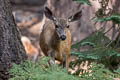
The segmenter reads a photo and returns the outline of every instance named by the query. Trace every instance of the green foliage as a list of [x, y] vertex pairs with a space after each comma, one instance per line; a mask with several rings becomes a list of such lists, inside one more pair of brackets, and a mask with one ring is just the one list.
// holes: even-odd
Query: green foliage
[[50, 58], [42, 58], [38, 63], [34, 63], [30, 61], [26, 61], [21, 63], [22, 64], [16, 65], [18, 64], [13, 64], [13, 66], [10, 71], [10, 74], [14, 76], [10, 79], [8, 80], [112, 80], [114, 76], [114, 74], [108, 70], [106, 69], [105, 68], [102, 64], [98, 64], [94, 63], [90, 66], [93, 66], [91, 67], [87, 70], [92, 72], [86, 72], [80, 75], [82, 76], [78, 77], [71, 74], [68, 74], [67, 70], [57, 66], [58, 65], [49, 66], [48, 63], [48, 59]]
[[103, 47], [98, 47], [100, 48], [95, 48], [88, 51], [77, 52], [75, 51], [71, 51], [71, 54], [76, 56], [80, 59], [85, 59], [83, 60], [87, 59], [86, 60], [88, 59], [95, 60], [100, 60], [98, 61], [106, 59], [105, 57], [118, 56], [120, 56], [120, 54], [114, 50], [109, 48]]
[[94, 21], [101, 22], [108, 21], [112, 21], [117, 24], [120, 24], [120, 15], [114, 14], [110, 16], [103, 18], [105, 17], [101, 18], [95, 18]]
[[[110, 41], [108, 37], [104, 35], [106, 34], [103, 33], [103, 31], [100, 31], [96, 32], [87, 37], [79, 42], [73, 45], [72, 46], [73, 51], [72, 49], [71, 54], [72, 55], [74, 55], [78, 57], [78, 59], [74, 62], [72, 64], [76, 65], [81, 63], [82, 61], [87, 60], [94, 61], [92, 60], [98, 61], [103, 63], [109, 67], [111, 67], [111, 66], [109, 58], [114, 56], [114, 58], [120, 56], [120, 53], [118, 52], [109, 45], [110, 43]], [[91, 47], [91, 46], [93, 47], [89, 49], [84, 51], [81, 51], [78, 49], [84, 46], [85, 46], [87, 45]], [[77, 49], [77, 51], [75, 50], [73, 49]]]
[[115, 76], [120, 78], [120, 68], [116, 69], [118, 70], [114, 70], [114, 72], [117, 74]]
[[90, 66], [93, 66], [88, 69], [88, 70], [92, 72], [86, 72], [81, 75], [82, 79], [83, 80], [113, 80], [114, 76], [114, 74], [110, 71], [107, 69], [105, 69], [104, 65], [100, 64], [92, 63], [92, 65]]
[[[117, 49], [114, 49], [117, 47], [115, 47], [118, 42], [118, 46], [119, 44], [117, 39], [117, 43], [113, 43], [116, 41], [112, 41], [106, 36], [105, 35], [104, 31], [102, 30], [103, 31], [98, 31], [93, 33], [93, 34], [90, 35], [86, 38], [71, 46], [72, 50], [71, 51], [71, 55], [73, 55], [77, 56], [77, 60], [73, 62], [72, 61], [70, 65], [73, 69], [74, 66], [79, 65], [84, 61], [86, 61], [86, 60], [90, 62], [93, 61], [101, 62], [102, 63], [108, 68], [113, 71], [113, 70], [116, 66], [117, 69], [118, 65], [116, 63], [112, 65], [112, 60], [113, 58], [113, 63], [120, 55], [120, 54]], [[96, 15], [93, 20], [94, 21], [96, 22], [94, 23], [101, 22], [111, 21], [113, 22], [113, 26], [116, 27], [115, 23], [116, 24], [120, 24], [120, 15], [118, 14], [114, 14], [112, 9], [108, 9], [108, 6], [109, 0], [99, 0], [101, 1], [97, 1], [100, 3], [101, 7], [101, 8], [97, 10], [99, 11], [96, 11], [95, 15]], [[92, 70], [91, 75], [90, 73], [86, 73], [82, 75], [80, 75], [84, 78], [81, 80], [113, 80], [113, 75], [109, 70], [105, 69], [103, 65], [94, 65], [97, 67], [93, 67]], [[87, 3], [89, 5], [91, 5], [89, 1], [90, 0], [75, 0], [73, 1], [77, 1], [77, 2], [82, 4]], [[116, 73], [120, 75], [120, 70], [117, 70]], [[80, 73], [80, 70], [79, 70], [75, 73], [78, 74]], [[83, 47], [87, 46], [87, 49], [84, 50], [83, 48], [85, 48]], [[111, 28], [107, 31], [107, 32], [111, 30]], [[106, 24], [105, 24], [103, 28], [106, 29], [104, 28]], [[83, 50], [81, 52], [81, 49], [83, 49]]]
[[20, 64], [21, 65], [13, 64], [13, 66], [10, 71], [10, 74], [13, 75], [13, 78], [9, 79], [10, 80], [79, 80], [79, 78], [72, 75], [68, 74], [67, 70], [57, 66], [58, 65], [48, 66], [48, 58], [43, 58], [41, 59], [40, 59], [38, 63], [34, 63], [30, 61], [26, 61]]
[[91, 6], [91, 4], [89, 0], [72, 0], [77, 2], [79, 2], [77, 3], [84, 4], [85, 3]]
[[120, 69], [118, 69], [113, 72], [115, 72], [119, 74], [120, 74]]

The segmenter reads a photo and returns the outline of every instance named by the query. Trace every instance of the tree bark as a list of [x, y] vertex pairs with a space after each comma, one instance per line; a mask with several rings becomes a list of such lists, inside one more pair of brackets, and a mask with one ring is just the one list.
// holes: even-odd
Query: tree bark
[[43, 6], [47, 0], [11, 0], [9, 1], [13, 4], [24, 5], [31, 5], [35, 6], [40, 5], [38, 6]]
[[21, 62], [21, 61], [26, 59], [27, 58], [25, 52], [25, 51], [20, 39], [20, 35], [15, 23], [14, 19], [12, 14], [11, 7], [9, 0], [0, 0], [0, 80], [8, 80], [8, 79], [10, 76], [8, 72], [10, 68], [12, 65], [12, 63], [17, 63], [17, 64]]

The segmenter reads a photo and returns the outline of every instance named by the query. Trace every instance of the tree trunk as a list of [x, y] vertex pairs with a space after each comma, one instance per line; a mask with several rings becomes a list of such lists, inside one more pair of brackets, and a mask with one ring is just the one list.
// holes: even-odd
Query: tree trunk
[[20, 39], [20, 35], [15, 23], [12, 13], [11, 8], [11, 4], [10, 6], [9, 0], [0, 0], [0, 80], [8, 80], [8, 79], [10, 76], [8, 72], [10, 68], [12, 65], [12, 63], [17, 63], [17, 64], [21, 62], [21, 61], [26, 59], [27, 58], [25, 52], [25, 51]]
[[11, 0], [9, 1], [13, 4], [24, 5], [30, 5], [37, 6], [37, 5], [41, 6], [45, 4], [46, 0]]

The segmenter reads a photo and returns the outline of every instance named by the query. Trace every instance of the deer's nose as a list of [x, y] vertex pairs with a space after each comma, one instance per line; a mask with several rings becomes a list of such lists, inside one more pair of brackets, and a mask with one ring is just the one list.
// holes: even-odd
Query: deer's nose
[[61, 35], [60, 38], [61, 40], [65, 40], [66, 38], [66, 36], [65, 35]]

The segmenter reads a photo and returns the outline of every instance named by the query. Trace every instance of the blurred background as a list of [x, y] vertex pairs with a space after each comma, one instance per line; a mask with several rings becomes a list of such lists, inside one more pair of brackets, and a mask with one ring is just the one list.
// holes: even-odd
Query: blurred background
[[[80, 20], [75, 22], [73, 22], [70, 24], [70, 28], [72, 36], [72, 44], [73, 44], [83, 39], [89, 35], [91, 33], [99, 29], [102, 25], [103, 24], [99, 23], [95, 25], [95, 22], [91, 20], [94, 16], [95, 18], [95, 12], [101, 7], [98, 1], [100, 0], [90, 0], [92, 6], [88, 6], [87, 4], [82, 5], [74, 1], [70, 0], [10, 0], [12, 5], [13, 15], [14, 15], [17, 26], [20, 30], [22, 38], [22, 41], [24, 45], [28, 45], [30, 46], [25, 48], [28, 54], [29, 53], [34, 53], [39, 54], [40, 49], [39, 44], [39, 40], [40, 32], [42, 31], [43, 25], [45, 21], [45, 18], [43, 17], [44, 13], [43, 12], [44, 6], [48, 6], [53, 12], [57, 17], [67, 18], [68, 17], [72, 15], [80, 10], [82, 10], [82, 16]], [[110, 8], [119, 13], [120, 13], [120, 0], [110, 0], [109, 3], [109, 8]], [[110, 22], [109, 22], [106, 24], [108, 28], [110, 26], [113, 24]], [[110, 36], [112, 31], [111, 31], [106, 35]]]

